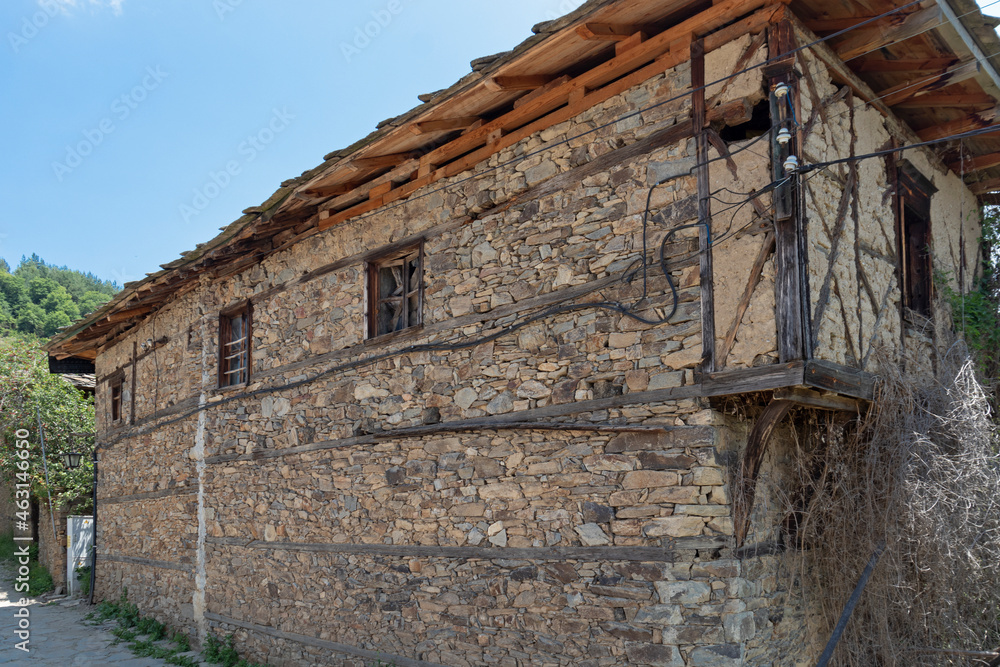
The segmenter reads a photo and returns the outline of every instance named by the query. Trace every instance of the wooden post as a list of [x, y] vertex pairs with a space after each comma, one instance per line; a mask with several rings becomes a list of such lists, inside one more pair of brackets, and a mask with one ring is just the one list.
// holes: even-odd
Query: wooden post
[[715, 330], [710, 195], [708, 158], [709, 145], [706, 129], [705, 84], [705, 50], [703, 40], [699, 39], [691, 42], [691, 83], [693, 91], [692, 110], [693, 133], [696, 139], [696, 176], [698, 193], [701, 308], [703, 352], [701, 366], [702, 372], [709, 373], [714, 372], [716, 365], [716, 341]]
[[[776, 312], [779, 359], [782, 363], [805, 358], [803, 332], [804, 334], [803, 282], [807, 280], [803, 264], [800, 243], [803, 232], [800, 207], [797, 195], [797, 176], [792, 175], [790, 182], [774, 191], [774, 217], [776, 244]], [[769, 58], [778, 61], [795, 47], [794, 34], [791, 24], [786, 18], [768, 29]], [[782, 83], [790, 87], [785, 99], [775, 100], [772, 95], [772, 121], [791, 116], [787, 108], [788, 103], [797, 107], [797, 88], [794, 74], [790, 67], [770, 78], [771, 89]], [[785, 178], [784, 156], [798, 154], [797, 134], [793, 131], [791, 140], [783, 147], [772, 140], [772, 158], [774, 179]]]

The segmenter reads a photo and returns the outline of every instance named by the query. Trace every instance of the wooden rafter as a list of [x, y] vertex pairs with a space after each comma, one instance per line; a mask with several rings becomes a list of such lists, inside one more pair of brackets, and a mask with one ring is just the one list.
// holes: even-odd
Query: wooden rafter
[[976, 195], [981, 195], [1000, 190], [1000, 178], [994, 178], [974, 183], [968, 185], [969, 189]]
[[859, 24], [872, 19], [877, 18], [878, 14], [871, 16], [854, 16], [838, 18], [821, 18], [806, 20], [803, 21], [804, 25], [817, 34], [836, 32], [843, 30], [848, 30]]
[[421, 135], [433, 132], [446, 131], [462, 130], [472, 126], [481, 120], [479, 117], [471, 116], [473, 117], [461, 117], [445, 119], [414, 122], [410, 127], [410, 131], [416, 135]]
[[935, 108], [939, 107], [954, 108], [988, 106], [996, 104], [996, 100], [985, 93], [924, 93], [895, 104], [895, 108]]
[[358, 168], [376, 168], [395, 167], [411, 159], [412, 153], [397, 153], [380, 156], [366, 156], [354, 158], [350, 161], [351, 165]]
[[577, 27], [576, 33], [586, 40], [621, 41], [642, 30], [638, 27], [629, 25], [597, 23], [588, 23]]
[[[997, 115], [997, 108], [988, 111], [975, 113], [967, 113], [961, 118], [954, 121], [943, 123], [926, 128], [917, 132], [918, 137], [923, 141], [931, 141], [979, 129], [983, 129], [993, 126]], [[1000, 125], [996, 125], [997, 130], [1000, 131]]]
[[845, 61], [876, 50], [893, 43], [905, 40], [941, 25], [943, 16], [941, 8], [936, 4], [907, 15], [894, 15], [872, 23], [848, 33], [843, 41], [838, 42], [834, 49], [840, 58]]
[[[655, 36], [635, 47], [554, 88], [506, 114], [430, 152], [425, 158], [433, 164], [446, 165], [423, 177], [419, 177], [392, 191], [393, 200], [406, 197], [413, 192], [440, 179], [460, 173], [500, 150], [517, 142], [539, 130], [564, 121], [644, 80], [669, 69], [688, 59], [687, 36], [717, 31], [706, 37], [706, 49], [712, 50], [743, 34], [758, 31], [786, 11], [784, 5], [772, 5], [758, 10], [767, 0], [724, 0], [713, 7]], [[378, 208], [377, 199], [335, 212], [336, 202], [320, 213], [319, 230]], [[580, 89], [591, 91], [571, 105], [566, 105], [572, 93]], [[501, 140], [486, 144], [498, 129], [508, 133]], [[731, 24], [733, 15], [747, 11], [756, 12]], [[716, 30], [727, 23], [731, 23], [722, 30]], [[418, 168], [416, 164], [407, 177]]]
[[852, 63], [852, 70], [861, 73], [871, 72], [875, 73], [892, 72], [921, 72], [934, 71], [946, 69], [958, 63], [958, 58], [951, 57], [916, 59], [905, 59], [889, 60], [879, 57], [866, 57]]
[[877, 94], [887, 106], [893, 106], [911, 98], [924, 91], [935, 90], [967, 80], [977, 75], [979, 71], [978, 61], [974, 60], [958, 64], [937, 72], [930, 72], [922, 73], [914, 79], [896, 85]]
[[555, 77], [547, 75], [525, 75], [519, 76], [509, 75], [493, 76], [486, 80], [485, 84], [488, 89], [495, 91], [533, 90], [542, 87], [551, 81]]
[[971, 157], [961, 160], [949, 163], [947, 167], [956, 173], [967, 173], [986, 169], [1000, 165], [1000, 152], [993, 153]]

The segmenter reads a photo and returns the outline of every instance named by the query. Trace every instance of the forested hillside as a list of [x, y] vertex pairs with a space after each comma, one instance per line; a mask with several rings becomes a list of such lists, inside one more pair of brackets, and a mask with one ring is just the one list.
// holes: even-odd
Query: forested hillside
[[111, 281], [103, 281], [94, 275], [48, 264], [35, 253], [30, 258], [23, 256], [18, 267], [12, 272], [7, 262], [0, 258], [0, 330], [14, 330], [47, 338], [77, 319], [94, 311], [110, 299], [120, 288]]

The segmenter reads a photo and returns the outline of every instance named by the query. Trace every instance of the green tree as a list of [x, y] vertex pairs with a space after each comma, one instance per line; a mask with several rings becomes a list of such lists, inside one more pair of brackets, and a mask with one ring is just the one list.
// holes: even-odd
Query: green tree
[[[40, 348], [42, 341], [32, 336], [13, 335], [0, 340], [0, 433], [3, 437], [0, 443], [0, 475], [9, 481], [30, 481], [32, 493], [39, 499], [45, 498], [50, 490], [55, 504], [78, 511], [89, 511], [92, 470], [89, 460], [77, 470], [70, 471], [63, 466], [59, 454], [72, 450], [89, 452], [92, 447], [92, 438], [85, 444], [76, 434], [90, 434], [94, 432], [94, 412], [93, 399], [71, 385], [62, 377], [48, 373], [47, 356]], [[29, 432], [26, 464], [21, 470], [16, 435], [20, 428]], [[40, 414], [46, 443], [50, 486], [46, 485], [39, 437], [38, 414]]]
[[27, 303], [20, 311], [16, 320], [16, 327], [18, 331], [24, 334], [35, 335], [39, 335], [44, 327], [45, 311], [39, 306], [33, 303]]
[[110, 300], [111, 296], [95, 290], [87, 290], [79, 301], [79, 307], [81, 316], [87, 315], [97, 310]]
[[23, 280], [6, 272], [0, 271], [0, 292], [9, 306], [16, 309], [28, 300], [27, 288]]

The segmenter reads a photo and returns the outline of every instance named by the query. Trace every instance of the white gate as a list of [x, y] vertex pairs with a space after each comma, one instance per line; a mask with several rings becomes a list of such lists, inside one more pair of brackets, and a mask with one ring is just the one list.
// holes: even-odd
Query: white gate
[[91, 548], [93, 543], [93, 516], [69, 516], [67, 520], [67, 573], [68, 591], [71, 595], [77, 593], [80, 589], [80, 583], [76, 577], [76, 568], [89, 564]]

